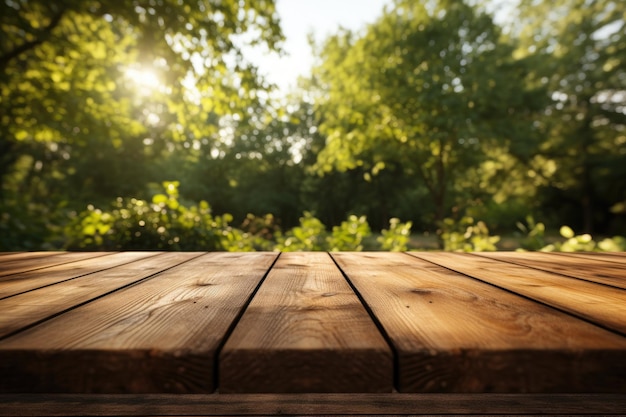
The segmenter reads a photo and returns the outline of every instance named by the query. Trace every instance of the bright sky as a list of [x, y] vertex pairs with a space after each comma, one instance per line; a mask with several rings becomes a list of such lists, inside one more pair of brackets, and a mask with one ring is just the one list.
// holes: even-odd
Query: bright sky
[[269, 81], [278, 85], [283, 92], [287, 92], [290, 87], [295, 86], [298, 76], [308, 74], [313, 62], [312, 52], [307, 40], [308, 33], [313, 32], [318, 42], [336, 31], [339, 26], [350, 29], [359, 29], [376, 20], [381, 13], [385, 4], [390, 4], [392, 0], [277, 0], [277, 10], [281, 19], [281, 26], [286, 39], [284, 49], [288, 55], [284, 57], [255, 55], [246, 57], [259, 65], [262, 73], [267, 76]]

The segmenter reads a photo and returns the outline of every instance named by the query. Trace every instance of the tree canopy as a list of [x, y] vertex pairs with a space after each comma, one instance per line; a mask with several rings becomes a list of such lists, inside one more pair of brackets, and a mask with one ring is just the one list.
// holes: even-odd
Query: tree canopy
[[357, 39], [353, 33], [341, 33], [329, 39], [321, 52], [323, 63], [318, 69], [318, 83], [327, 93], [318, 103], [318, 111], [325, 116], [320, 129], [329, 137], [325, 147], [319, 155], [318, 164], [321, 170], [364, 168], [366, 177], [371, 180], [385, 169], [395, 169], [394, 178], [426, 189], [433, 208], [434, 220], [440, 221], [458, 201], [454, 201], [453, 192], [462, 197], [465, 188], [475, 186], [458, 180], [479, 169], [481, 164], [503, 152], [511, 150], [522, 152], [533, 146], [532, 125], [528, 113], [537, 110], [536, 90], [526, 88], [526, 62], [513, 58], [514, 47], [504, 39], [491, 17], [461, 1], [419, 2], [399, 1]]

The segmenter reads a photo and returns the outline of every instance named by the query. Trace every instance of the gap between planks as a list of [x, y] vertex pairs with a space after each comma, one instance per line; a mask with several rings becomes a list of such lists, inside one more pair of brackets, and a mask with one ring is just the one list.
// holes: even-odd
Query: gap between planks
[[473, 255], [501, 261], [512, 264], [516, 264], [527, 268], [531, 268], [585, 281], [597, 283], [621, 289], [626, 289], [626, 264], [620, 264], [619, 262], [607, 261], [590, 255], [582, 256], [571, 256], [564, 254], [537, 252], [475, 252]]
[[249, 297], [278, 255], [274, 253], [240, 254], [216, 252], [203, 255], [140, 283], [116, 292], [116, 297], [103, 297], [17, 334], [0, 342], [0, 392], [148, 393], [152, 392], [209, 393], [214, 391], [214, 359], [216, 351], [233, 321], [248, 301]]
[[424, 260], [469, 277], [551, 307], [625, 337], [626, 335], [626, 291], [612, 286], [538, 269], [474, 254], [456, 253], [445, 254], [433, 252], [423, 253], [409, 253], [413, 257]]
[[247, 307], [220, 354], [220, 392], [391, 392], [393, 388], [393, 368], [391, 351], [366, 310], [328, 253], [322, 252], [289, 252], [282, 254]]
[[[589, 323], [535, 301], [469, 277], [463, 274], [405, 254], [379, 253], [352, 253], [340, 252], [332, 255], [383, 326], [393, 343], [398, 354], [398, 391], [406, 392], [622, 392], [625, 388], [626, 339]], [[456, 254], [439, 254], [454, 266], [462, 259]]]
[[201, 253], [186, 253], [170, 252], [147, 258], [143, 258], [108, 269], [98, 271], [72, 279], [63, 281], [9, 297], [0, 300], [0, 311], [4, 312], [0, 318], [0, 340], [4, 339], [59, 315], [113, 293], [129, 286], [137, 284], [156, 275], [201, 255]]

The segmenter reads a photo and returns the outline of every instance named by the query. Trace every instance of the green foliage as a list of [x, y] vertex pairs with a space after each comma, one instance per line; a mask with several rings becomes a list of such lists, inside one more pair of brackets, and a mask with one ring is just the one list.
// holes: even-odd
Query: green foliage
[[606, 238], [599, 242], [595, 241], [590, 234], [575, 235], [574, 231], [568, 226], [562, 226], [560, 229], [560, 234], [565, 240], [560, 241], [547, 245], [539, 250], [544, 251], [576, 252], [581, 251], [589, 252], [594, 251], [602, 252], [603, 251], [626, 251], [626, 238], [619, 236], [611, 238]]
[[622, 236], [615, 236], [611, 238], [606, 238], [597, 243], [597, 250], [601, 251], [610, 252], [621, 252], [626, 251], [626, 237]]
[[391, 218], [389, 224], [389, 229], [383, 229], [380, 236], [377, 239], [381, 246], [381, 250], [392, 251], [406, 251], [410, 238], [410, 233], [412, 225], [410, 221], [403, 223], [397, 218]]
[[363, 240], [371, 234], [370, 227], [365, 216], [358, 217], [354, 215], [350, 215], [347, 220], [342, 222], [339, 226], [334, 226], [331, 233], [328, 233], [323, 223], [309, 212], [304, 212], [304, 216], [300, 218], [300, 225], [293, 228], [282, 235], [277, 236], [276, 250], [285, 251], [359, 251], [363, 250]]
[[327, 236], [327, 244], [330, 251], [359, 251], [363, 250], [363, 240], [369, 236], [370, 236], [371, 232], [369, 225], [365, 216], [350, 215], [346, 221], [344, 221], [338, 226], [333, 226], [331, 236]]
[[47, 241], [48, 236], [51, 230], [57, 231], [60, 220], [57, 214], [56, 207], [48, 207], [31, 202], [26, 199], [21, 199], [18, 197], [3, 206], [3, 210], [0, 214], [0, 251], [9, 251], [22, 250], [31, 251], [53, 249], [59, 248], [54, 244]]
[[[519, 38], [518, 56], [528, 56], [535, 64], [531, 69], [535, 84], [541, 84], [547, 88], [550, 99], [545, 105], [545, 111], [536, 115], [535, 124], [544, 139], [530, 168], [543, 177], [544, 183], [539, 195], [544, 207], [550, 207], [559, 220], [590, 233], [595, 232], [610, 219], [619, 218], [610, 212], [610, 207], [624, 200], [626, 191], [622, 185], [626, 176], [626, 152], [624, 134], [626, 130], [626, 115], [623, 110], [626, 102], [623, 93], [626, 89], [626, 62], [623, 57], [626, 50], [626, 32], [624, 26], [623, 2], [612, 0], [598, 0], [590, 2], [582, 0], [548, 0], [539, 1], [521, 0], [518, 18], [512, 35]], [[548, 164], [555, 167], [547, 172], [540, 173]]]
[[[23, 212], [1, 218], [0, 227], [37, 235], [35, 239], [12, 238], [11, 249], [43, 247], [48, 240], [59, 246], [52, 221], [89, 204], [102, 205], [119, 195], [140, 196], [150, 182], [159, 183], [167, 178], [179, 178], [175, 163], [189, 156], [185, 149], [209, 148], [220, 139], [220, 130], [226, 122], [246, 113], [251, 106], [259, 106], [261, 93], [270, 88], [244, 58], [241, 47], [256, 46], [274, 49], [282, 38], [273, 1], [243, 2], [235, 0], [203, 0], [191, 2], [164, 0], [156, 2], [71, 0], [60, 2], [31, 0], [0, 2], [0, 212], [9, 213], [19, 200]], [[21, 230], [20, 224], [30, 224]]]
[[150, 202], [134, 198], [129, 199], [118, 198], [111, 209], [106, 211], [90, 206], [70, 221], [65, 230], [67, 249], [130, 250], [211, 250], [231, 249], [237, 246], [238, 236], [227, 224], [233, 219], [228, 215], [213, 217], [209, 204], [205, 202], [187, 207], [178, 200], [178, 182], [164, 182], [165, 194], [155, 194]]
[[536, 222], [532, 216], [528, 215], [526, 218], [526, 225], [518, 221], [516, 224], [518, 228], [525, 236], [521, 239], [520, 244], [521, 249], [533, 251], [540, 250], [546, 246], [545, 233], [545, 225], [540, 222]]
[[[317, 63], [312, 75], [293, 95], [280, 101], [243, 54], [242, 45], [273, 49], [281, 39], [273, 0], [155, 1], [71, 0], [60, 2], [36, 0], [0, 2], [0, 250], [148, 248], [152, 249], [285, 250], [407, 249], [410, 227], [433, 233], [445, 217], [460, 213], [481, 221], [444, 222], [442, 237], [449, 250], [488, 250], [497, 244], [489, 231], [504, 234], [529, 212], [542, 219], [541, 224], [530, 217], [518, 224], [524, 250], [616, 250], [624, 247], [624, 238], [592, 238], [626, 233], [626, 115], [626, 36], [622, 4], [615, 0], [520, 0], [516, 21], [498, 25], [482, 2], [441, 0], [426, 1], [394, 0], [373, 23], [358, 32], [338, 31], [316, 47]], [[563, 228], [562, 241], [552, 243], [548, 232], [563, 224], [582, 232], [578, 236]], [[370, 248], [368, 234], [385, 228], [391, 217], [390, 226]], [[150, 188], [170, 178], [181, 182], [164, 190]]]
[[[323, 223], [309, 212], [304, 212], [299, 225], [282, 233], [275, 223], [273, 215], [259, 217], [249, 214], [239, 229], [230, 226], [232, 215], [213, 216], [208, 203], [203, 201], [198, 204], [187, 205], [180, 201], [178, 192], [179, 182], [163, 182], [164, 192], [153, 195], [150, 201], [133, 198], [118, 198], [110, 210], [101, 210], [91, 205], [85, 210], [73, 217], [64, 230], [66, 249], [95, 250], [200, 250], [253, 251], [259, 250], [300, 251], [362, 251], [364, 239], [372, 234], [365, 216], [350, 216], [338, 226], [333, 227], [332, 232], [328, 233]], [[402, 223], [397, 219], [391, 219], [389, 230], [384, 230], [379, 241], [383, 250], [405, 251], [410, 237], [411, 222]]]
[[472, 217], [464, 216], [459, 221], [449, 218], [444, 219], [442, 226], [441, 239], [442, 239], [445, 251], [457, 251], [468, 252], [493, 251], [497, 250], [496, 243], [500, 240], [500, 236], [490, 236], [488, 226], [482, 221], [476, 222]]
[[240, 249], [247, 251], [269, 251], [274, 250], [275, 235], [280, 234], [280, 229], [275, 221], [275, 217], [271, 214], [267, 214], [263, 216], [255, 216], [249, 212], [241, 226], [241, 238], [245, 243], [245, 249]]
[[295, 251], [317, 251], [326, 250], [326, 229], [319, 219], [315, 218], [310, 212], [304, 212], [304, 214], [300, 219], [300, 225], [293, 228], [284, 235], [277, 236], [277, 242], [276, 249], [284, 252]]
[[463, 1], [435, 1], [431, 2], [398, 1], [361, 34], [342, 32], [329, 38], [321, 48], [322, 63], [313, 72], [321, 90], [316, 109], [323, 115], [320, 130], [327, 135], [326, 145], [319, 154], [316, 166], [319, 172], [361, 170], [365, 181], [371, 181], [390, 167], [399, 167], [399, 173], [408, 189], [424, 187], [434, 209], [430, 221], [440, 221], [452, 205], [455, 192], [463, 193], [465, 187], [475, 187], [475, 182], [455, 181], [456, 190], [450, 186], [450, 178], [463, 178], [467, 172], [480, 166], [489, 150], [507, 150], [513, 144], [532, 144], [531, 121], [523, 114], [532, 110], [530, 95], [524, 83], [525, 63], [513, 58], [513, 48], [502, 36], [490, 17]]

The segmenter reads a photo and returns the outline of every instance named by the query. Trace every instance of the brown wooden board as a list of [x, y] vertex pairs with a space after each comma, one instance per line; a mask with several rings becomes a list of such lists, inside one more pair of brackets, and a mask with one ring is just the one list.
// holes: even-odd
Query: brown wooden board
[[44, 254], [47, 256], [36, 256], [32, 258], [12, 258], [4, 257], [0, 258], [0, 276], [10, 275], [57, 265], [64, 264], [79, 260], [93, 258], [106, 255], [108, 252], [54, 252], [50, 253], [46, 252], [39, 252], [36, 254]]
[[146, 278], [150, 276], [201, 255], [201, 253], [193, 252], [189, 253], [166, 253], [153, 257], [141, 259], [137, 261], [87, 275], [81, 277], [38, 289], [0, 300], [0, 339], [34, 324], [115, 290]]
[[597, 256], [606, 257], [612, 257], [610, 256], [619, 257], [626, 257], [626, 251], [610, 252], [606, 251], [608, 252], [575, 252], [577, 253], [581, 253], [592, 254]]
[[515, 264], [502, 262], [471, 254], [461, 254], [425, 253], [419, 252], [414, 255], [470, 276], [568, 312], [602, 326], [616, 331], [626, 336], [626, 291], [617, 288], [526, 267]]
[[392, 353], [376, 326], [328, 254], [319, 253], [283, 253], [269, 274], [225, 345], [220, 356], [220, 392], [390, 392], [393, 388], [393, 370]]
[[567, 257], [583, 258], [588, 259], [599, 260], [603, 262], [613, 262], [618, 263], [623, 265], [626, 264], [626, 256], [617, 255], [616, 253], [598, 252], [577, 252], [573, 253], [555, 252], [554, 254]]
[[574, 257], [568, 257], [553, 253], [533, 252], [482, 252], [475, 255], [483, 256], [524, 266], [562, 274], [568, 276], [573, 277], [626, 289], [626, 265], [622, 265], [618, 263], [604, 261], [601, 259], [594, 259]]
[[269, 415], [395, 415], [541, 415], [623, 415], [626, 408], [626, 395], [613, 394], [409, 394], [388, 393], [384, 394], [225, 394], [196, 395], [174, 394], [115, 395], [42, 394], [38, 395], [0, 395], [0, 416], [182, 416]]
[[125, 252], [123, 253], [113, 253], [93, 259], [87, 259], [54, 266], [47, 268], [34, 270], [7, 276], [0, 277], [0, 299], [16, 295], [28, 291], [54, 284], [114, 267], [145, 258], [156, 256], [159, 252]]
[[[397, 389], [404, 392], [626, 392], [626, 338], [620, 336], [548, 307], [425, 261], [400, 253], [335, 253], [333, 256], [386, 331], [397, 352]], [[452, 254], [442, 254], [452, 265], [458, 259]]]
[[208, 393], [215, 389], [214, 363], [216, 351], [226, 334], [264, 275], [278, 255], [274, 253], [237, 254], [233, 253], [210, 253], [191, 260], [138, 284], [113, 293], [28, 329], [0, 342], [0, 392], [137, 393], [163, 392], [182, 393]]
[[34, 251], [30, 252], [18, 251], [13, 251], [11, 252], [0, 252], [0, 258], [2, 261], [7, 260], [14, 260], [23, 259], [21, 260], [29, 259], [33, 259], [46, 257], [55, 255], [65, 253], [64, 251]]

